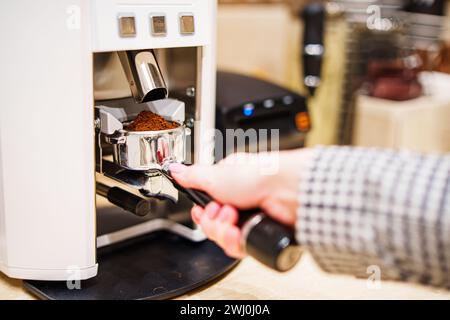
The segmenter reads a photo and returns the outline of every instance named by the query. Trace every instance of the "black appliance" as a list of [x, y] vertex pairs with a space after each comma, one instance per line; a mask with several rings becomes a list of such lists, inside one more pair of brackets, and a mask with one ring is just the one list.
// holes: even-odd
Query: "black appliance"
[[[287, 89], [272, 83], [251, 77], [234, 73], [220, 71], [217, 75], [216, 118], [216, 126], [224, 135], [226, 129], [279, 129], [280, 149], [290, 149], [304, 147], [305, 137], [310, 128], [310, 119], [305, 97]], [[227, 149], [227, 154], [231, 151]]]

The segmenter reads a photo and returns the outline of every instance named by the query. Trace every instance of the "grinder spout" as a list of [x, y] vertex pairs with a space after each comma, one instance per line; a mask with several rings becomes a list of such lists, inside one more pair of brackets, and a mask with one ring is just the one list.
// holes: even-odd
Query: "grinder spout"
[[137, 103], [142, 103], [167, 98], [168, 92], [166, 85], [157, 61], [153, 51], [149, 50], [142, 51], [124, 51], [118, 52], [119, 57], [130, 87], [133, 96]]

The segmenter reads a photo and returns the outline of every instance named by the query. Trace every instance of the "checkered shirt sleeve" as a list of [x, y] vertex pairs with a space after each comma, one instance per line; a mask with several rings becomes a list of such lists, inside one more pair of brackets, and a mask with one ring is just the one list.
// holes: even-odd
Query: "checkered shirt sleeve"
[[426, 155], [409, 152], [368, 148], [334, 147], [318, 147], [313, 152], [313, 158], [308, 169], [304, 172], [300, 184], [300, 193], [297, 226], [297, 238], [300, 244], [309, 250], [320, 267], [328, 272], [345, 273], [367, 278], [373, 267], [379, 268], [381, 279], [388, 279], [414, 282], [450, 288], [450, 155]]

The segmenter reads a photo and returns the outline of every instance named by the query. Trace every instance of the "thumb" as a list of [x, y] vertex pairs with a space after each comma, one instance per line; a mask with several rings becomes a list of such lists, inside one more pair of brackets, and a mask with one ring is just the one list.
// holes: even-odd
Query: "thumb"
[[211, 191], [214, 179], [215, 172], [212, 168], [212, 166], [202, 165], [193, 165], [187, 166], [178, 163], [174, 163], [169, 166], [169, 171], [172, 177], [182, 186], [186, 188], [190, 188], [202, 190], [207, 192]]

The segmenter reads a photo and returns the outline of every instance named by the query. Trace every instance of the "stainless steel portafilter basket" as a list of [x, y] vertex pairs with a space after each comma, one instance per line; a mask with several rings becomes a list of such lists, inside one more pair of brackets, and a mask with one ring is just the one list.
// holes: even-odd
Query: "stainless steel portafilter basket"
[[113, 150], [114, 162], [124, 168], [131, 170], [143, 171], [158, 170], [162, 169], [164, 163], [168, 162], [184, 162], [186, 153], [186, 136], [190, 134], [190, 129], [180, 123], [179, 127], [172, 129], [157, 131], [128, 131], [124, 129], [118, 130], [114, 134], [105, 137], [106, 141], [113, 146]]
[[[165, 161], [180, 162], [184, 162], [186, 158], [186, 142], [191, 130], [184, 125], [184, 103], [173, 99], [164, 99], [144, 104], [116, 107], [98, 106], [99, 119], [98, 126], [104, 137], [106, 142], [112, 145], [113, 151], [114, 162], [121, 167], [129, 170], [138, 171], [162, 170], [162, 166]], [[178, 127], [171, 129], [155, 131], [127, 131], [127, 125], [142, 111], [151, 111], [164, 117], [166, 119], [178, 123]]]

